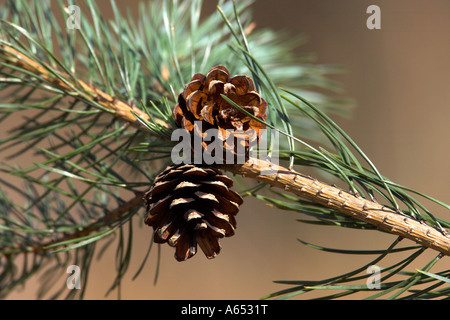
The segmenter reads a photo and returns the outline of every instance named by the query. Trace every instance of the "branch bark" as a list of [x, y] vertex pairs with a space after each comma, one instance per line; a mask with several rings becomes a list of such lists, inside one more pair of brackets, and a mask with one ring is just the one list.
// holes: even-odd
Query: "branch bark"
[[[330, 208], [335, 209], [344, 214], [374, 225], [379, 229], [412, 240], [419, 244], [437, 251], [445, 255], [450, 255], [450, 237], [446, 234], [429, 225], [424, 222], [420, 222], [412, 218], [399, 213], [387, 207], [380, 204], [349, 193], [341, 189], [304, 176], [295, 171], [268, 162], [257, 159], [251, 159], [243, 165], [233, 165], [221, 166], [227, 171], [270, 184], [272, 186], [286, 190], [298, 196], [326, 206]], [[261, 174], [271, 169], [274, 173], [270, 174]]]

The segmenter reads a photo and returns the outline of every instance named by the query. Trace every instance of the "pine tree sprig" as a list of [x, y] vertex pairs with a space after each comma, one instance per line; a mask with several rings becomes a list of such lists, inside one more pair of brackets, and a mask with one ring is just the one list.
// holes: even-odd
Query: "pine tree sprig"
[[[251, 158], [250, 165], [236, 167], [230, 170], [245, 177], [250, 177], [279, 187], [335, 209], [374, 225], [380, 229], [411, 239], [423, 245], [434, 249], [446, 255], [450, 255], [450, 239], [446, 233], [438, 232], [433, 228], [417, 222], [407, 217], [402, 217], [395, 211], [371, 201], [363, 200], [364, 204], [355, 196], [347, 194], [343, 196], [343, 190], [319, 183], [316, 179], [312, 184], [305, 181], [297, 182], [304, 177], [295, 171], [282, 168], [276, 168], [270, 163], [264, 163]], [[91, 87], [80, 80], [73, 85], [62, 82], [57, 78], [50, 75], [46, 68], [38, 64], [19, 52], [1, 43], [0, 50], [8, 61], [33, 73], [49, 82], [54, 84], [60, 89], [68, 93], [75, 87], [81, 87], [86, 94], [80, 99], [90, 100], [113, 112], [116, 117], [140, 129], [148, 130], [143, 122], [149, 120], [149, 115], [135, 106], [131, 107], [99, 90]], [[292, 174], [293, 179], [280, 178], [280, 173], [274, 176], [266, 176], [259, 174], [266, 170], [273, 170]], [[155, 122], [169, 129], [169, 124], [157, 118]]]
[[[2, 5], [0, 12], [0, 124], [4, 124], [14, 115], [22, 115], [22, 120], [0, 140], [0, 152], [10, 152], [0, 164], [0, 298], [43, 269], [43, 283], [37, 297], [48, 296], [64, 266], [74, 263], [83, 265], [83, 287], [79, 293], [69, 292], [65, 298], [83, 298], [94, 253], [107, 251], [116, 238], [116, 276], [110, 288], [121, 294], [121, 282], [129, 267], [133, 238], [132, 217], [140, 215], [143, 194], [171, 160], [171, 133], [176, 128], [172, 113], [178, 95], [194, 73], [205, 71], [218, 64], [225, 64], [233, 74], [250, 74], [257, 85], [258, 91], [269, 104], [266, 125], [270, 132], [279, 132], [282, 137], [278, 154], [274, 154], [273, 139], [266, 151], [270, 156], [279, 156], [280, 165], [267, 159], [251, 159], [243, 165], [223, 165], [219, 167], [235, 175], [235, 179], [243, 183], [242, 196], [252, 196], [279, 209], [298, 213], [297, 221], [326, 228], [333, 226], [363, 230], [377, 230], [396, 235], [396, 239], [386, 250], [357, 250], [323, 247], [299, 240], [302, 244], [326, 252], [356, 255], [379, 255], [366, 264], [344, 274], [321, 280], [281, 280], [275, 282], [290, 287], [268, 295], [263, 298], [285, 299], [312, 292], [342, 291], [336, 294], [322, 293], [322, 299], [340, 298], [368, 290], [366, 269], [399, 252], [409, 254], [382, 268], [381, 287], [367, 296], [371, 299], [389, 296], [393, 299], [424, 298], [449, 298], [448, 270], [430, 270], [450, 255], [449, 220], [433, 214], [421, 200], [427, 200], [449, 211], [450, 206], [441, 201], [391, 181], [382, 175], [362, 150], [327, 114], [348, 115], [351, 105], [347, 99], [336, 99], [315, 91], [315, 87], [338, 93], [341, 84], [329, 79], [328, 75], [341, 73], [340, 67], [312, 64], [311, 55], [294, 56], [291, 50], [305, 39], [287, 38], [275, 31], [255, 28], [248, 8], [253, 1], [219, 1], [217, 12], [200, 20], [202, 1], [162, 0], [139, 4], [138, 18], [123, 14], [112, 0], [113, 19], [104, 17], [95, 1], [86, 1], [79, 28], [70, 30], [61, 24], [71, 14], [63, 2], [37, 1], [11, 0]], [[407, 270], [423, 252], [439, 253], [424, 267]], [[33, 153], [32, 163], [25, 166], [15, 162], [17, 156]], [[142, 271], [152, 248], [152, 240], [135, 277]], [[413, 240], [418, 246], [396, 247], [402, 239]], [[50, 298], [57, 298], [64, 294], [64, 287], [50, 294]], [[159, 272], [160, 245], [158, 247], [155, 280]], [[262, 195], [267, 186], [274, 187], [270, 196]], [[24, 259], [23, 268], [18, 268], [18, 256]], [[133, 195], [123, 202], [125, 192]], [[301, 174], [312, 170], [314, 177]], [[103, 248], [95, 249], [100, 242], [106, 243]], [[249, 181], [258, 183], [250, 187], [245, 184]], [[246, 111], [236, 105], [238, 111]]]
[[[49, 71], [50, 66], [45, 66], [31, 59], [24, 54], [18, 51], [4, 43], [0, 42], [0, 52], [3, 56], [4, 60], [22, 69], [21, 72], [29, 72], [37, 76], [52, 85], [66, 94], [99, 108], [100, 110], [113, 113], [115, 117], [119, 118], [133, 126], [148, 132], [147, 127], [142, 124], [142, 120], [147, 121], [150, 119], [147, 113], [134, 106], [130, 106], [123, 102], [98, 89], [93, 87], [78, 79], [66, 80], [62, 81], [68, 77], [66, 76]], [[170, 128], [169, 124], [158, 118], [153, 118], [154, 123], [165, 128]], [[138, 120], [138, 116], [141, 120]]]
[[[417, 221], [397, 210], [392, 209], [384, 205], [363, 198], [357, 194], [352, 194], [341, 189], [321, 182], [314, 178], [305, 176], [291, 169], [284, 168], [267, 161], [256, 159], [251, 159], [243, 165], [223, 166], [228, 170], [232, 172], [243, 176], [247, 178], [254, 179], [295, 194], [302, 198], [305, 198], [329, 208], [334, 209], [349, 216], [373, 225], [378, 229], [412, 240], [421, 245], [435, 250], [445, 255], [450, 255], [450, 238], [448, 234], [445, 230], [439, 230], [435, 227], [426, 224], [422, 221]], [[266, 174], [266, 172], [274, 172], [271, 174]]]
[[[112, 225], [121, 219], [121, 217], [142, 205], [143, 192], [136, 192], [135, 196], [129, 200], [121, 204], [116, 208], [111, 210], [107, 210], [106, 214], [102, 217], [81, 228], [77, 228], [77, 231], [71, 233], [67, 232], [62, 237], [42, 243], [36, 243], [29, 246], [19, 247], [10, 249], [2, 250], [2, 254], [35, 253], [43, 253], [47, 251], [54, 253], [73, 249], [75, 244], [77, 246], [86, 245], [90, 241], [95, 241], [114, 231], [116, 229]], [[108, 229], [102, 232], [91, 235], [94, 233], [108, 226]], [[64, 247], [69, 246], [68, 248], [58, 249], [60, 247]]]

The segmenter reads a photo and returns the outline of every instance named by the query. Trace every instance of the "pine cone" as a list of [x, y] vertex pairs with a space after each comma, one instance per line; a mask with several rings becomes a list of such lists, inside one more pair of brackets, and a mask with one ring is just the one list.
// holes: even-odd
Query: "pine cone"
[[175, 258], [179, 261], [184, 261], [196, 254], [198, 244], [207, 258], [214, 258], [220, 251], [219, 238], [232, 236], [236, 227], [235, 217], [243, 200], [237, 193], [229, 189], [233, 183], [231, 179], [221, 174], [221, 170], [211, 167], [204, 167], [187, 164], [185, 165], [173, 165], [166, 168], [155, 180], [154, 184], [144, 197], [147, 208], [145, 223], [154, 229], [154, 242], [159, 243], [167, 242], [171, 247], [176, 247]]
[[[238, 153], [237, 143], [243, 145], [247, 156], [251, 145], [258, 140], [265, 126], [232, 106], [220, 95], [223, 94], [255, 117], [265, 121], [267, 117], [266, 112], [267, 103], [256, 91], [252, 79], [244, 75], [235, 76], [230, 78], [230, 72], [222, 65], [218, 65], [210, 70], [206, 76], [199, 73], [194, 75], [178, 98], [178, 102], [173, 112], [177, 126], [186, 129], [192, 134], [197, 134], [204, 138], [208, 129], [215, 128], [219, 129], [219, 139], [223, 140], [225, 153], [230, 151], [234, 154]], [[201, 121], [201, 132], [195, 131], [194, 121]], [[230, 135], [227, 129], [232, 130], [236, 133], [232, 139], [225, 141]], [[203, 140], [203, 147], [207, 148], [210, 143]]]

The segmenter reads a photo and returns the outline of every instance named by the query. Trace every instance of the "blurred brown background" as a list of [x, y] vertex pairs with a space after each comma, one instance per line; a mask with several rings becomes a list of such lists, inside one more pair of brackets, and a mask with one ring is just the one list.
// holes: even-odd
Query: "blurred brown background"
[[[318, 56], [318, 63], [343, 65], [349, 72], [334, 78], [346, 86], [341, 96], [354, 98], [357, 105], [352, 119], [335, 118], [373, 161], [382, 174], [397, 182], [449, 203], [450, 177], [449, 163], [450, 137], [450, 2], [446, 0], [405, 0], [387, 1], [345, 0], [257, 0], [253, 6], [254, 18], [258, 27], [271, 27], [277, 30], [288, 30], [290, 34], [305, 33], [311, 40], [297, 52], [313, 52]], [[153, 285], [156, 264], [157, 250], [153, 250], [144, 271], [135, 281], [130, 281], [145, 255], [150, 233], [149, 228], [134, 228], [136, 234], [132, 262], [122, 287], [122, 299], [258, 299], [264, 295], [287, 287], [271, 282], [275, 280], [321, 279], [344, 273], [370, 261], [373, 257], [354, 257], [322, 252], [300, 245], [297, 238], [324, 246], [354, 249], [383, 249], [395, 239], [379, 232], [365, 232], [305, 225], [296, 222], [297, 214], [273, 209], [254, 199], [247, 199], [238, 216], [238, 228], [235, 236], [222, 240], [222, 251], [216, 259], [208, 260], [200, 253], [188, 262], [178, 263], [173, 257], [173, 249], [162, 245], [160, 274], [157, 284]], [[103, 297], [115, 277], [114, 249], [99, 262], [94, 264], [90, 276], [90, 286], [87, 291], [86, 299], [116, 299], [115, 292]], [[366, 25], [366, 9], [371, 3], [381, 7], [381, 30], [367, 30]], [[34, 299], [36, 279], [34, 279], [21, 289], [10, 295], [10, 299]], [[217, 1], [206, 0], [207, 11], [213, 11]], [[120, 8], [134, 4], [130, 1], [116, 0]], [[105, 14], [112, 14], [108, 2], [103, 1]], [[447, 215], [441, 208], [435, 214]]]

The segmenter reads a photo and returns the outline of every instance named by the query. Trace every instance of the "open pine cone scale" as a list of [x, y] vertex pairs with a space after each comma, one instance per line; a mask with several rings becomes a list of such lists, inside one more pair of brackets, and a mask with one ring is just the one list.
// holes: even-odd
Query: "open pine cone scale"
[[[207, 130], [213, 128], [220, 130], [220, 139], [224, 141], [225, 149], [233, 148], [225, 141], [231, 134], [226, 130], [231, 130], [235, 133], [235, 137], [243, 140], [246, 147], [259, 138], [261, 134], [261, 129], [266, 128], [263, 124], [235, 108], [220, 95], [224, 95], [253, 116], [265, 121], [267, 117], [266, 112], [267, 104], [265, 100], [257, 93], [252, 79], [244, 75], [239, 75], [231, 77], [227, 68], [222, 65], [218, 65], [210, 70], [206, 76], [199, 73], [195, 74], [185, 88], [178, 98], [178, 102], [173, 111], [175, 121], [178, 126], [198, 135], [205, 139]], [[202, 125], [201, 132], [195, 130], [195, 121], [200, 121]], [[204, 143], [205, 148], [208, 143]]]

